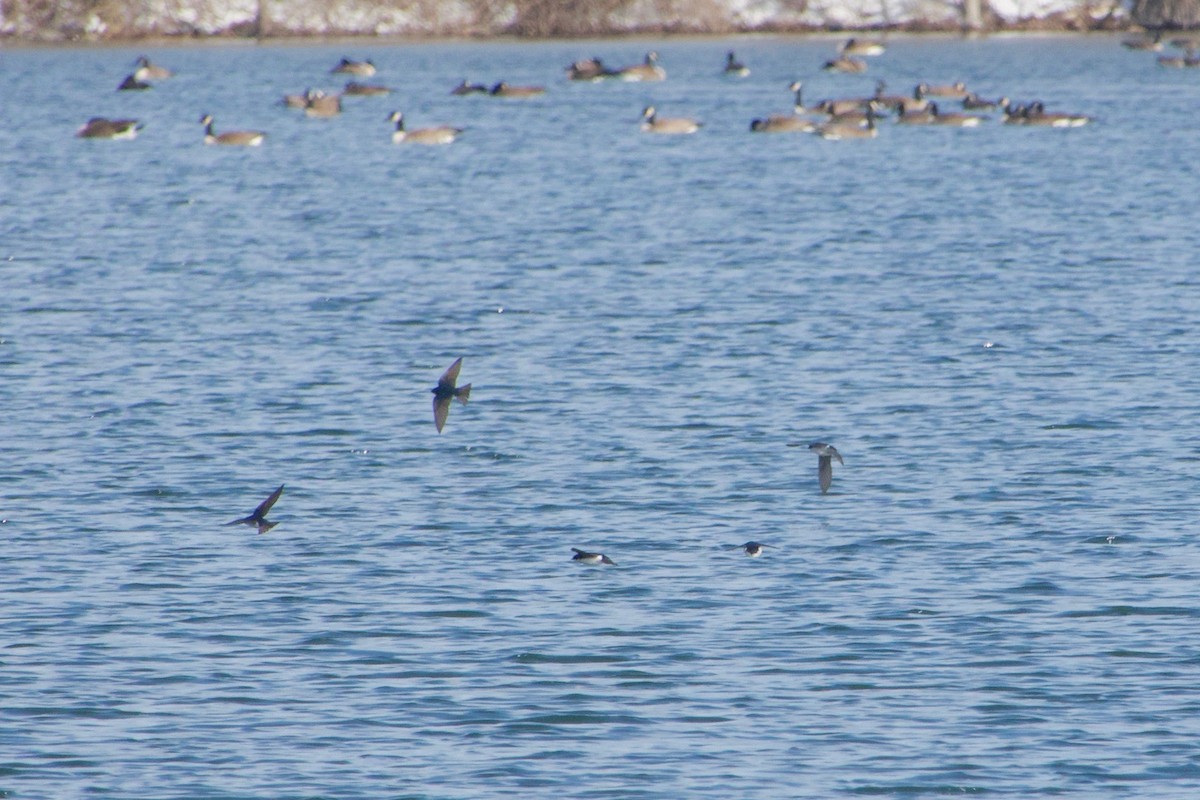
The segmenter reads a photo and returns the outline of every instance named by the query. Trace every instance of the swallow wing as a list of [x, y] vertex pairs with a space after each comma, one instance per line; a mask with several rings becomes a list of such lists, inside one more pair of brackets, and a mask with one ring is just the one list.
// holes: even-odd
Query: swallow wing
[[439, 379], [438, 384], [438, 389], [443, 391], [452, 391], [456, 385], [461, 367], [462, 361], [462, 356], [451, 364]]
[[440, 434], [447, 419], [453, 394], [448, 394], [444, 396], [435, 395], [433, 399], [433, 410], [436, 429]]
[[272, 507], [280, 497], [284, 489], [284, 485], [282, 485], [277, 489], [265, 500], [257, 507], [249, 519], [253, 520], [265, 517]]
[[832, 460], [831, 456], [824, 455], [819, 456], [818, 467], [818, 473], [820, 486], [822, 493], [827, 493], [831, 485], [832, 479]]

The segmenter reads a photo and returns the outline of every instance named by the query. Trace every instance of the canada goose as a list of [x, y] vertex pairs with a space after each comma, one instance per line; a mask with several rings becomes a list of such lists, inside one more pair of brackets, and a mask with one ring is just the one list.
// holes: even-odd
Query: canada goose
[[773, 115], [764, 119], [753, 119], [750, 126], [751, 132], [770, 133], [796, 132], [805, 133], [813, 132], [817, 126], [813, 120], [794, 115]]
[[376, 68], [372, 61], [368, 60], [362, 61], [352, 61], [347, 58], [343, 57], [339, 63], [331, 70], [331, 74], [350, 74], [362, 77], [370, 77], [376, 74]]
[[1174, 38], [1170, 42], [1171, 46], [1187, 51], [1200, 50], [1200, 34], [1192, 34], [1192, 35]]
[[138, 132], [142, 127], [142, 123], [133, 119], [116, 119], [112, 120], [100, 117], [93, 117], [78, 129], [75, 135], [81, 138], [135, 139]]
[[975, 92], [969, 92], [962, 100], [962, 105], [964, 109], [973, 110], [994, 110], [1002, 107], [1008, 103], [1008, 97], [1002, 97], [998, 100], [989, 100], [979, 97]]
[[346, 83], [342, 93], [345, 96], [377, 96], [388, 95], [392, 93], [392, 89], [384, 86], [359, 83], [354, 81], [351, 81]]
[[793, 94], [793, 109], [795, 114], [816, 113], [817, 109], [811, 109], [804, 106], [802, 97], [803, 85], [801, 81], [794, 81], [787, 87]]
[[133, 74], [135, 78], [140, 81], [161, 80], [171, 78], [174, 73], [169, 69], [156, 65], [152, 64], [146, 56], [142, 55], [137, 59], [135, 72]]
[[726, 63], [723, 72], [726, 76], [739, 77], [747, 77], [750, 73], [749, 68], [743, 63], [738, 61], [733, 51], [728, 51], [726, 59]]
[[252, 146], [260, 146], [265, 138], [265, 133], [257, 131], [246, 130], [240, 131], [229, 131], [216, 135], [213, 130], [213, 116], [206, 114], [200, 118], [200, 124], [205, 125], [204, 143], [209, 145]]
[[1028, 125], [1061, 128], [1071, 128], [1084, 126], [1090, 122], [1091, 118], [1085, 115], [1062, 113], [1047, 113], [1044, 109], [1044, 104], [1040, 101], [1035, 101], [1025, 108], [1023, 113], [1024, 119], [1024, 124]]
[[835, 59], [828, 61], [823, 65], [822, 69], [826, 71], [832, 71], [851, 74], [864, 73], [867, 69], [867, 63], [863, 60], [844, 55]]
[[313, 89], [306, 89], [303, 93], [297, 94], [285, 94], [281, 100], [281, 104], [289, 108], [298, 108], [303, 109], [307, 107], [310, 98], [313, 93]]
[[642, 116], [641, 130], [650, 133], [673, 135], [694, 133], [701, 127], [701, 123], [689, 118], [666, 118], [658, 117], [654, 106], [647, 106], [644, 110]]
[[474, 94], [489, 94], [489, 88], [481, 84], [474, 84], [470, 83], [464, 78], [455, 88], [450, 91], [452, 95], [462, 96]]
[[590, 58], [578, 60], [566, 68], [567, 78], [573, 81], [589, 81], [594, 82], [619, 76], [620, 70], [609, 69], [598, 56]]
[[1142, 51], [1152, 51], [1156, 52], [1162, 50], [1162, 30], [1157, 30], [1152, 35], [1144, 34], [1124, 39], [1121, 44], [1127, 49]]
[[834, 118], [816, 128], [815, 133], [824, 139], [835, 140], [866, 138], [873, 138], [877, 137], [876, 118], [873, 108], [866, 111], [866, 125], [864, 126], [855, 121], [845, 121]]
[[654, 51], [650, 51], [646, 55], [642, 64], [625, 67], [619, 71], [620, 79], [626, 81], [660, 81], [666, 78], [666, 71], [657, 64], [658, 54]]
[[440, 144], [451, 144], [463, 132], [462, 128], [447, 126], [430, 127], [411, 130], [406, 130], [404, 126], [404, 117], [400, 111], [394, 111], [387, 119], [395, 124], [395, 129], [392, 134], [392, 141], [397, 144], [402, 143], [427, 144], [431, 145]]
[[880, 79], [876, 84], [874, 95], [871, 99], [876, 104], [877, 108], [886, 108], [890, 110], [895, 111], [903, 106], [912, 99], [897, 95], [886, 95], [887, 83]]
[[117, 91], [136, 91], [151, 89], [151, 84], [137, 79], [133, 74], [129, 74], [124, 79], [121, 84], [117, 87]]
[[491, 96], [514, 98], [529, 98], [539, 96], [545, 94], [545, 88], [540, 86], [515, 86], [502, 81], [494, 85], [490, 91]]
[[1188, 49], [1184, 55], [1180, 56], [1158, 56], [1157, 63], [1161, 66], [1171, 68], [1182, 68], [1190, 66], [1194, 66], [1197, 61], [1194, 50]]
[[964, 83], [960, 81], [953, 84], [945, 85], [932, 85], [923, 82], [917, 85], [914, 96], [918, 99], [923, 99], [927, 97], [944, 97], [956, 99], [960, 99], [964, 97], [968, 94]]
[[1001, 123], [1009, 125], [1020, 125], [1025, 124], [1026, 120], [1025, 113], [1027, 108], [1023, 105], [1015, 105], [1009, 100], [1001, 106], [1003, 114]]
[[920, 85], [914, 88], [913, 97], [902, 98], [898, 110], [901, 113], [907, 113], [925, 111], [930, 101], [921, 96]]
[[328, 95], [318, 90], [309, 93], [305, 107], [305, 115], [311, 118], [331, 118], [340, 114], [342, 110], [340, 95]]
[[881, 55], [885, 52], [885, 47], [883, 43], [875, 40], [861, 40], [854, 38], [850, 38], [843, 43], [839, 49], [839, 54], [847, 56], [876, 56]]
[[862, 98], [840, 98], [823, 100], [811, 109], [812, 111], [834, 116], [842, 115], [857, 112], [864, 113], [871, 100]]
[[896, 123], [907, 125], [923, 125], [934, 124], [935, 110], [935, 104], [931, 103], [927, 103], [922, 108], [909, 110], [902, 107], [896, 119]]
[[936, 103], [931, 103], [929, 109], [933, 118], [931, 122], [936, 125], [963, 127], [978, 127], [985, 117], [960, 113], [941, 113]]

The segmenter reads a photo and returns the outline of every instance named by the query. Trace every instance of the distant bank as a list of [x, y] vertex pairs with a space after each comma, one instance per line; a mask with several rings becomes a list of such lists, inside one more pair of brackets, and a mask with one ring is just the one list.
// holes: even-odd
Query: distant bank
[[[950, 31], [972, 28], [987, 31], [1028, 30], [1086, 31], [1128, 28], [1133, 21], [1160, 25], [1164, 8], [1177, 15], [1180, 7], [1200, 6], [1200, 0], [1133, 0], [1132, 6], [1110, 0], [775, 0], [198, 0], [188, 3], [158, 0], [6, 0], [0, 3], [0, 38], [27, 41], [115, 41], [153, 37], [282, 37], [362, 35], [450, 37], [580, 37], [637, 34], [726, 34], [746, 32], [896, 31]], [[1197, 20], [1175, 19], [1177, 28], [1200, 22], [1194, 8], [1186, 12]]]

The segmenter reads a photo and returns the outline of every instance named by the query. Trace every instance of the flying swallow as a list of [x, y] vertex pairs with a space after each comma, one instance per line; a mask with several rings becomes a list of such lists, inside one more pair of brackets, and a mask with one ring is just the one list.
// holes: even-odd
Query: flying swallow
[[433, 405], [434, 417], [436, 429], [440, 433], [446, 421], [450, 408], [451, 400], [456, 398], [461, 403], [465, 405], [468, 401], [471, 384], [456, 388], [456, 384], [461, 367], [462, 357], [460, 357], [446, 370], [440, 378], [436, 387], [430, 390], [434, 394]]
[[758, 557], [762, 555], [763, 548], [767, 546], [757, 542], [751, 541], [744, 544], [742, 548], [746, 554], [751, 557]]
[[601, 553], [588, 552], [577, 548], [571, 547], [575, 554], [572, 558], [573, 561], [577, 561], [588, 564], [597, 564], [616, 565], [609, 557]]
[[258, 533], [262, 534], [274, 527], [277, 523], [269, 521], [265, 518], [282, 493], [285, 486], [281, 485], [248, 516], [226, 523], [226, 525], [244, 524], [257, 526]]
[[833, 445], [822, 442], [814, 442], [807, 447], [818, 456], [818, 474], [820, 487], [823, 494], [828, 492], [832, 481], [832, 463], [833, 459], [844, 465], [842, 457]]

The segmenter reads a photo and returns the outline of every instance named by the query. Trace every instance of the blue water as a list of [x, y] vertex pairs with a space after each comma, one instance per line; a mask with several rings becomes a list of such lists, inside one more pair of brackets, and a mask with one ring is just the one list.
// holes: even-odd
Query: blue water
[[[143, 48], [5, 50], [0, 141], [0, 531], [0, 795], [21, 798], [795, 798], [940, 796], [1182, 798], [1200, 790], [1200, 549], [1196, 541], [1199, 395], [1195, 192], [1200, 162], [1195, 75], [1122, 50], [1113, 38], [896, 39], [864, 76], [820, 74], [835, 40], [762, 37], [734, 40], [197, 46], [148, 52], [179, 75], [140, 95], [112, 91]], [[948, 81], [1095, 117], [1085, 129], [884, 127], [873, 142], [748, 134], [749, 119], [789, 108], [788, 81], [801, 77], [812, 99]], [[328, 70], [342, 56], [373, 58], [392, 98], [348, 98], [341, 118], [318, 122], [273, 104], [283, 93], [342, 85]], [[568, 85], [561, 68], [584, 55], [632, 64], [654, 47], [670, 77], [664, 84]], [[456, 145], [434, 149], [390, 144], [387, 114], [397, 107], [413, 126], [450, 123], [469, 129]], [[428, 390], [457, 356], [474, 391], [437, 435]], [[447, 94], [461, 78], [547, 85], [546, 96], [522, 102]], [[219, 129], [262, 128], [269, 138], [257, 151], [203, 147], [197, 118], [209, 111]], [[636, 129], [644, 104], [706, 123], [692, 138], [650, 138]], [[78, 141], [72, 132], [93, 115], [143, 119], [136, 142]], [[846, 459], [822, 497], [807, 441], [833, 441]], [[226, 526], [285, 483], [270, 533]], [[742, 82], [718, 74], [731, 45], [754, 71]], [[571, 546], [607, 552], [616, 568], [572, 564]], [[749, 560], [737, 546], [752, 538], [770, 547]]]

